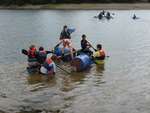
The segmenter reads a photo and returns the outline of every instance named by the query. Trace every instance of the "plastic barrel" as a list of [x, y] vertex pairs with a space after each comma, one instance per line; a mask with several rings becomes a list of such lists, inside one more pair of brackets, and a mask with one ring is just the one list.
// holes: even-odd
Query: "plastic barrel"
[[76, 56], [73, 60], [71, 64], [75, 70], [76, 71], [81, 71], [85, 70], [89, 67], [91, 66], [92, 62], [91, 58], [87, 55], [85, 54], [81, 54], [77, 56]]
[[62, 49], [60, 47], [56, 47], [58, 48], [55, 48], [54, 53], [56, 56], [61, 56], [62, 54]]
[[[69, 48], [65, 48], [64, 51], [64, 58], [63, 56], [62, 60], [67, 62], [71, 60], [71, 55], [68, 53], [70, 53], [70, 49]], [[55, 48], [54, 54], [57, 56], [62, 56], [62, 48], [58, 47], [59, 48]]]
[[70, 34], [74, 32], [75, 32], [75, 28], [69, 28], [68, 31]]

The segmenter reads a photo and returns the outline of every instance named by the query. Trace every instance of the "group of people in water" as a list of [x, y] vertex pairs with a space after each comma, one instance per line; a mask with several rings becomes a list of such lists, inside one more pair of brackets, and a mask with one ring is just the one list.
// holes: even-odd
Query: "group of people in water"
[[[113, 17], [114, 13], [111, 13], [107, 11], [103, 10], [98, 14], [99, 15], [94, 17], [97, 18], [100, 20], [104, 18], [109, 19], [107, 20], [112, 19], [113, 19]], [[132, 19], [135, 20], [140, 18], [135, 15], [137, 14], [133, 14]]]
[[[83, 53], [88, 55], [93, 61], [96, 60], [104, 60], [105, 58], [105, 52], [102, 48], [102, 46], [101, 44], [97, 44], [97, 48], [96, 49], [91, 45], [89, 41], [87, 41], [86, 36], [85, 34], [82, 35], [81, 44], [81, 49], [77, 51], [77, 49], [76, 51], [72, 45], [71, 37], [71, 33], [75, 31], [75, 29], [70, 29], [65, 25], [63, 28], [62, 32], [60, 34], [60, 41], [54, 48], [54, 49], [62, 45], [61, 52], [62, 52], [61, 56], [57, 56], [60, 58], [66, 57], [65, 56], [65, 48], [67, 48], [69, 49], [69, 53], [71, 57], [71, 59], [74, 59], [75, 54], [73, 53], [77, 53], [77, 55]], [[46, 51], [42, 46], [38, 48], [40, 49], [38, 51], [35, 45], [31, 45], [28, 50], [23, 49], [22, 52], [24, 54], [28, 56], [28, 69], [36, 69], [40, 70], [40, 73], [45, 74], [55, 74], [56, 72], [56, 66], [52, 58], [51, 57], [47, 57], [47, 54], [51, 54], [49, 53], [55, 54], [55, 50], [50, 51]], [[93, 48], [94, 52], [90, 49], [91, 48]]]
[[110, 12], [107, 11], [107, 12], [103, 10], [103, 11], [100, 12], [97, 17], [99, 18], [97, 19], [101, 19], [100, 20], [104, 18], [108, 19], [108, 20], [112, 18], [113, 18], [113, 17]]

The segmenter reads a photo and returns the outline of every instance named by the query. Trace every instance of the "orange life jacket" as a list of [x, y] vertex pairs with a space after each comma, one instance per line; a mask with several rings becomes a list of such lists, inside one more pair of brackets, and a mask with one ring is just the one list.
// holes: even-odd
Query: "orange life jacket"
[[105, 57], [105, 51], [103, 50], [99, 50], [100, 56], [101, 57]]

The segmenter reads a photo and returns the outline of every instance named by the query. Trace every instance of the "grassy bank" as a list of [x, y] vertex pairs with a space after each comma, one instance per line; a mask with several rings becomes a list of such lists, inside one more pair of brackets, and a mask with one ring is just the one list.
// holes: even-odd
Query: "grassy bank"
[[119, 10], [135, 10], [150, 9], [150, 3], [132, 3], [134, 4], [129, 3], [131, 4], [127, 3], [119, 4], [115, 3], [105, 4], [89, 4], [85, 3], [87, 4], [54, 4], [38, 5], [32, 5], [16, 6], [0, 6], [0, 9], [36, 9], [34, 10], [39, 9], [43, 9], [58, 10], [99, 10], [103, 9], [108, 10], [106, 9]]

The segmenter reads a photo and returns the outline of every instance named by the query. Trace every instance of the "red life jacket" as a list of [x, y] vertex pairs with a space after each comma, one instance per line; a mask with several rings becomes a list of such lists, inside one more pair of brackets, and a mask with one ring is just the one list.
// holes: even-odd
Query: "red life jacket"
[[46, 61], [47, 64], [51, 64], [53, 62], [51, 58], [47, 58]]
[[28, 51], [28, 56], [31, 58], [36, 58], [36, 48], [33, 48]]

